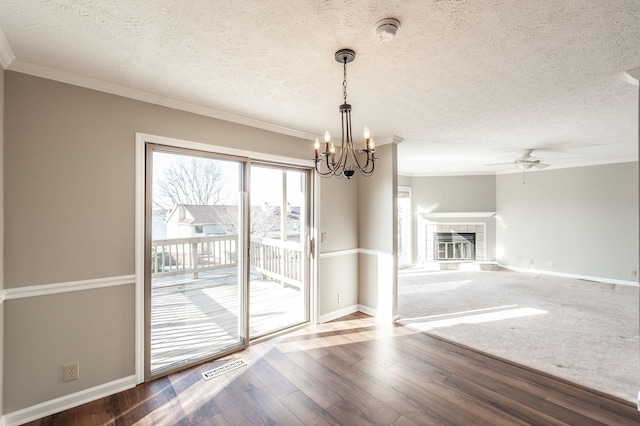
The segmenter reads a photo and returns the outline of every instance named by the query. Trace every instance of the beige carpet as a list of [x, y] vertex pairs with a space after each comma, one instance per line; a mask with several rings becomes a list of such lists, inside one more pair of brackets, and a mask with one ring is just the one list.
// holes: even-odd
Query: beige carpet
[[637, 287], [607, 284], [581, 280], [503, 270], [492, 272], [427, 272], [415, 269], [399, 271], [398, 303], [399, 323], [550, 374], [623, 399], [634, 402], [640, 390], [639, 314], [639, 296]]

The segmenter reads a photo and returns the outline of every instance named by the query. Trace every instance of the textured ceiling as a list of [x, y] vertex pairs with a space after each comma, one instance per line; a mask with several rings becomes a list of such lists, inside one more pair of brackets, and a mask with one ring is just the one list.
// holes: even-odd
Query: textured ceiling
[[[357, 52], [356, 60], [348, 66], [348, 90], [355, 130], [367, 125], [378, 141], [394, 134], [405, 139], [399, 146], [399, 171], [416, 175], [499, 172], [512, 167], [485, 165], [512, 161], [527, 147], [553, 167], [637, 160], [638, 138], [638, 85], [624, 72], [640, 67], [640, 0], [549, 1], [453, 0], [232, 1], [194, 0], [181, 2], [161, 0], [3, 0], [0, 4], [0, 27], [8, 43], [4, 61], [9, 68], [37, 74], [45, 69], [93, 79], [269, 123], [306, 133], [321, 135], [327, 127], [334, 135], [339, 133], [342, 69], [333, 57], [336, 50], [347, 46]], [[402, 23], [395, 39], [387, 44], [376, 39], [373, 24], [386, 17], [397, 17]]]

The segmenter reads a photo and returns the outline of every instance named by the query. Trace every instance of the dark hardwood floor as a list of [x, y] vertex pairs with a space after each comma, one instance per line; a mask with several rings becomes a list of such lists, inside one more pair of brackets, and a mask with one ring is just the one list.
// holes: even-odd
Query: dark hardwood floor
[[[366, 425], [562, 425], [623, 425], [640, 424], [640, 414], [633, 406], [475, 352], [400, 326], [377, 325], [374, 319], [363, 314], [355, 314], [327, 324], [307, 326], [294, 332], [255, 344], [241, 353], [168, 376], [123, 392], [29, 423], [29, 425], [274, 425], [321, 424]], [[206, 381], [202, 380], [201, 373], [232, 359], [242, 358], [248, 365]]]

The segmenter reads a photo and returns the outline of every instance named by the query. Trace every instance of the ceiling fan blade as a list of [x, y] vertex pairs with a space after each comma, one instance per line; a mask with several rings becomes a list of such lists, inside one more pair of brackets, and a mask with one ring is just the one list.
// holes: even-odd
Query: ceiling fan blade
[[543, 169], [550, 166], [549, 165], [549, 164], [538, 162], [540, 163], [537, 163], [534, 167], [538, 168], [539, 169]]

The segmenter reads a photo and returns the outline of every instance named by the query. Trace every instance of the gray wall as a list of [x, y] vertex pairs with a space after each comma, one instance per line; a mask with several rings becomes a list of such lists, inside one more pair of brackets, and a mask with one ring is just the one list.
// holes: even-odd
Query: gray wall
[[638, 162], [544, 171], [528, 173], [524, 185], [521, 174], [501, 175], [497, 177], [497, 260], [504, 265], [600, 278], [637, 282], [639, 278], [630, 276], [629, 271], [638, 267]]
[[[496, 212], [496, 177], [492, 175], [479, 175], [477, 176], [465, 176], [409, 177], [403, 176], [399, 178], [400, 185], [412, 187], [412, 209], [413, 213], [412, 230], [413, 238], [412, 251], [413, 263], [417, 263], [418, 245], [417, 236], [420, 213], [451, 213], [474, 212]], [[432, 219], [441, 222], [484, 222], [487, 226], [487, 247], [486, 260], [495, 260], [495, 218], [472, 218], [440, 219]]]
[[[140, 132], [293, 158], [311, 158], [311, 142], [262, 130], [8, 71], [5, 76], [4, 144], [5, 266], [5, 289], [15, 289], [64, 282], [134, 275], [135, 132]], [[29, 406], [134, 374], [134, 287], [132, 283], [114, 287], [8, 300], [4, 301], [4, 413], [10, 413]], [[332, 225], [344, 213], [338, 210], [333, 217], [324, 218], [324, 226], [337, 229], [332, 238], [337, 247], [353, 247], [358, 238], [342, 230], [350, 224]], [[80, 360], [81, 378], [77, 381], [62, 384], [62, 364]], [[344, 198], [355, 198], [354, 193], [347, 192]]]
[[376, 163], [375, 173], [371, 176], [360, 180], [358, 199], [359, 205], [359, 217], [358, 224], [359, 246], [364, 252], [360, 254], [359, 269], [359, 301], [360, 305], [370, 309], [383, 321], [392, 319], [396, 309], [395, 303], [397, 282], [397, 146], [394, 142], [377, 148], [376, 155], [380, 158]]
[[[358, 305], [358, 256], [356, 251], [358, 247], [358, 178], [354, 176], [351, 180], [331, 178], [320, 178], [322, 186], [320, 190], [320, 220], [318, 238], [325, 232], [326, 241], [320, 243], [320, 250], [319, 303], [320, 316]], [[342, 293], [343, 297], [342, 302], [338, 302], [338, 293]]]

